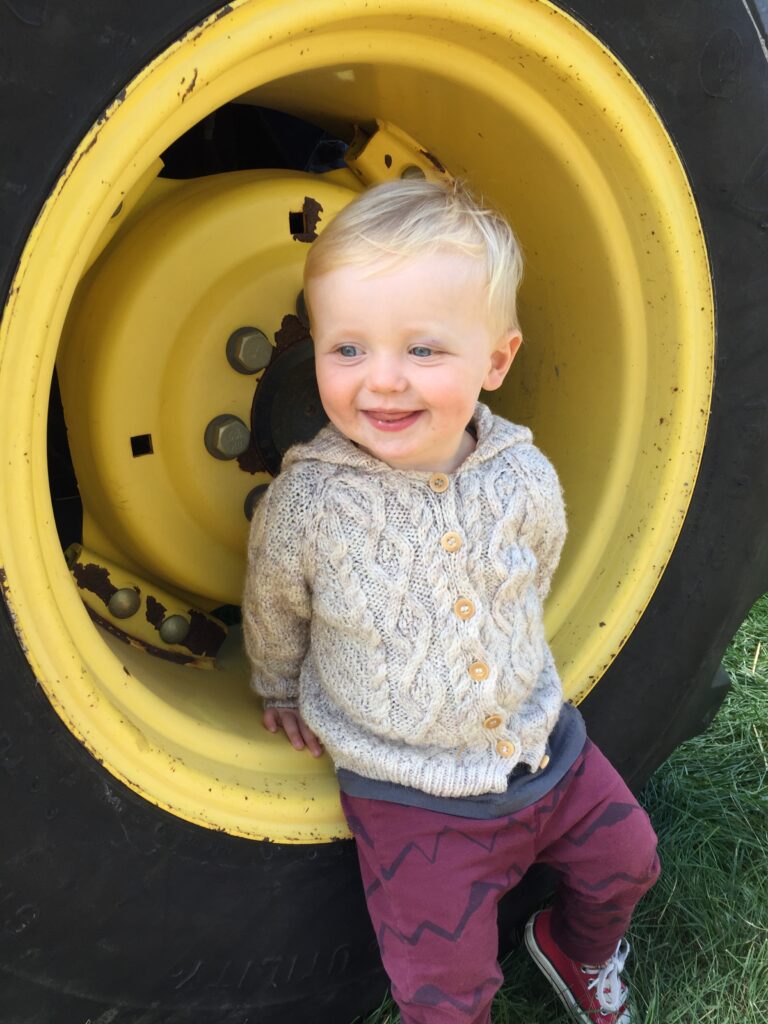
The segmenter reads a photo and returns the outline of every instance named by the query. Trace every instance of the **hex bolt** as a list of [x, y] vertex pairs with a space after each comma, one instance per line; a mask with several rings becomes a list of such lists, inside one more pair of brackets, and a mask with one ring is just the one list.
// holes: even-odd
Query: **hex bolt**
[[253, 374], [266, 367], [270, 360], [274, 350], [265, 333], [257, 328], [251, 327], [241, 327], [232, 333], [227, 341], [226, 350], [227, 358], [231, 366], [238, 372], [244, 374]]
[[159, 628], [159, 632], [162, 639], [165, 643], [172, 644], [182, 644], [188, 635], [190, 628], [190, 622], [184, 615], [174, 614], [164, 619]]
[[116, 618], [121, 619], [125, 619], [130, 617], [138, 611], [140, 604], [140, 596], [138, 588], [134, 587], [119, 588], [109, 599], [108, 606], [110, 613]]
[[231, 414], [224, 414], [215, 417], [206, 428], [204, 438], [205, 445], [209, 453], [216, 458], [222, 460], [231, 460], [240, 455], [248, 449], [250, 442], [250, 431], [248, 426], [239, 418]]
[[246, 518], [250, 521], [252, 518], [259, 500], [267, 489], [268, 484], [262, 484], [253, 488], [246, 497], [244, 503], [244, 510]]
[[424, 171], [419, 167], [415, 165], [407, 165], [402, 171], [400, 175], [401, 179], [424, 179], [426, 176]]

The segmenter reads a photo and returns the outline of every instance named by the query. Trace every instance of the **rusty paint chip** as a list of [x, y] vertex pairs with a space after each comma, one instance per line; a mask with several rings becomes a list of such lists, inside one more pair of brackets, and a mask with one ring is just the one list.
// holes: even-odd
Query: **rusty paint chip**
[[269, 472], [262, 454], [256, 445], [252, 435], [248, 448], [236, 458], [239, 469], [247, 473], [252, 474], [263, 472]]
[[287, 314], [282, 319], [281, 326], [275, 334], [275, 355], [282, 354], [289, 348], [310, 338], [309, 330], [295, 314]]
[[311, 197], [305, 196], [301, 212], [303, 217], [303, 230], [297, 231], [292, 231], [292, 237], [299, 242], [311, 243], [318, 237], [316, 230], [323, 208], [319, 202]]
[[158, 630], [165, 618], [167, 610], [164, 605], [151, 595], [148, 594], [146, 604], [146, 618], [149, 623]]
[[213, 619], [194, 609], [189, 609], [190, 627], [188, 634], [182, 645], [196, 655], [212, 658], [216, 656], [226, 637], [226, 630], [224, 626], [216, 623]]
[[118, 588], [111, 582], [109, 572], [105, 567], [90, 563], [83, 565], [76, 562], [71, 568], [72, 573], [80, 589], [87, 590], [95, 594], [106, 606]]

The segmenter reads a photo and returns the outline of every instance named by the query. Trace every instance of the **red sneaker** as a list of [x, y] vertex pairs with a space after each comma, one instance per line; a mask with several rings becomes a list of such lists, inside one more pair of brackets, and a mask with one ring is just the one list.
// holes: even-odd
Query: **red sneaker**
[[544, 910], [533, 915], [526, 925], [525, 944], [533, 959], [555, 989], [560, 999], [575, 1020], [585, 1024], [630, 1024], [630, 1015], [627, 1003], [628, 990], [619, 977], [630, 949], [625, 939], [620, 940], [614, 953], [606, 963], [601, 965], [587, 965], [571, 959], [560, 950], [552, 937], [550, 925], [551, 910]]

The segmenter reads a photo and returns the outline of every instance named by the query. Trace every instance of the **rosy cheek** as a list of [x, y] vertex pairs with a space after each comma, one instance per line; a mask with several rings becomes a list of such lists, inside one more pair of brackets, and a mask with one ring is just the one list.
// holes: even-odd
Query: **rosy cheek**
[[321, 372], [317, 375], [319, 391], [322, 399], [327, 403], [342, 403], [348, 400], [353, 391], [350, 381], [346, 375], [338, 372], [332, 368]]

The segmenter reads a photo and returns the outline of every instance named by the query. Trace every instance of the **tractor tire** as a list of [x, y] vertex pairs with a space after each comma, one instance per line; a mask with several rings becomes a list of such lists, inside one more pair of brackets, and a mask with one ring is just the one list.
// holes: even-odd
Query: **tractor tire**
[[[131, 111], [171, 102], [162, 90], [146, 98], [166, 56], [187, 62], [166, 120], [199, 104], [199, 123], [210, 113], [211, 64], [256, 22], [277, 85], [261, 95], [309, 122], [318, 101], [301, 82], [324, 23], [339, 28], [317, 66], [352, 36], [355, 18], [381, 18], [388, 48], [403, 43], [403, 90], [416, 79], [419, 50], [407, 43], [413, 25], [461, 10], [457, 2], [381, 0], [374, 16], [361, 1], [242, 0], [225, 6], [210, 0], [158, 0], [148, 5], [7, 0], [0, 10], [0, 87], [3, 147], [0, 196], [0, 292], [6, 300], [0, 340], [0, 436], [4, 439], [0, 557], [4, 601], [0, 616], [0, 757], [2, 764], [2, 1020], [22, 1024], [347, 1024], [375, 1007], [387, 988], [360, 886], [354, 847], [340, 824], [281, 824], [274, 791], [251, 792], [274, 825], [248, 826], [248, 788], [233, 769], [231, 785], [201, 761], [188, 778], [184, 754], [134, 723], [122, 698], [87, 681], [112, 672], [115, 655], [81, 607], [61, 550], [50, 495], [71, 472], [55, 389], [51, 392], [47, 466], [46, 424], [58, 337], [65, 326], [61, 295], [72, 297], [87, 259], [69, 276], [82, 247], [94, 246], [115, 184], [94, 172], [132, 144]], [[508, 26], [499, 3], [471, 5], [478, 26], [456, 27], [455, 46], [466, 36], [478, 57], [476, 78], [466, 80], [467, 106], [431, 120], [445, 131], [445, 150], [465, 155], [447, 163], [473, 181], [475, 151], [487, 194], [504, 194], [504, 177], [516, 174], [516, 138], [490, 141], [472, 121], [473, 150], [456, 140], [480, 103], [491, 58], [499, 69], [508, 44], [519, 67], [529, 58], [514, 37], [524, 10], [579, 41], [580, 50], [536, 62], [541, 104], [556, 87], [572, 90], [573, 106], [541, 106], [567, 123], [582, 102], [579, 54], [595, 52], [595, 82], [613, 74], [649, 123], [656, 118], [678, 163], [648, 173], [649, 201], [671, 189], [659, 206], [700, 225], [689, 267], [673, 228], [658, 267], [677, 261], [681, 282], [704, 273], [705, 285], [670, 292], [673, 311], [693, 324], [678, 366], [701, 408], [687, 410], [669, 444], [680, 449], [680, 471], [654, 511], [631, 513], [668, 539], [659, 547], [631, 532], [603, 540], [616, 565], [616, 591], [625, 577], [638, 580], [636, 594], [611, 617], [598, 614], [609, 599], [588, 589], [603, 571], [594, 555], [588, 580], [578, 562], [580, 530], [588, 536], [590, 474], [609, 457], [571, 475], [558, 438], [591, 418], [607, 433], [599, 406], [612, 407], [610, 365], [570, 333], [569, 305], [580, 301], [560, 276], [548, 292], [533, 233], [521, 231], [532, 276], [522, 318], [560, 356], [547, 378], [532, 355], [509, 417], [528, 422], [575, 496], [569, 557], [552, 591], [554, 649], [594, 738], [636, 790], [679, 743], [708, 725], [728, 687], [719, 659], [750, 606], [768, 587], [768, 401], [764, 390], [768, 374], [768, 151], [764, 139], [768, 81], [762, 8], [733, 0], [647, 2], [508, 0]], [[584, 240], [585, 248], [626, 218], [641, 265], [656, 241], [639, 241], [632, 208], [641, 193], [612, 180], [609, 163], [631, 121], [599, 122], [580, 159], [615, 186], [615, 214]], [[382, 79], [383, 110], [372, 110], [372, 91], [337, 120], [367, 122], [420, 100]], [[501, 903], [502, 945], [507, 943], [541, 891], [535, 877]], [[298, 780], [287, 802], [313, 799], [332, 805], [331, 774]], [[659, 424], [654, 395], [668, 364], [653, 355], [638, 386]], [[354, 89], [367, 73], [358, 52], [322, 89]], [[551, 394], [575, 413], [552, 430], [533, 393]], [[158, 114], [136, 150], [175, 153]], [[651, 319], [666, 296], [638, 278], [637, 297]], [[599, 254], [565, 240], [577, 280]], [[593, 361], [606, 370], [605, 389], [577, 401]], [[570, 627], [569, 609], [595, 601], [594, 623]], [[518, 123], [534, 137], [537, 102], [533, 94]], [[542, 164], [542, 185], [558, 205], [558, 182]], [[194, 782], [210, 774], [210, 808]], [[330, 133], [343, 130], [328, 113], [316, 119]], [[234, 95], [227, 78], [221, 71], [221, 105]], [[365, 21], [361, 47], [376, 35], [377, 23]], [[300, 73], [287, 79], [285, 54], [299, 62]], [[425, 97], [441, 72], [430, 66]], [[557, 225], [542, 225], [542, 236], [557, 238]], [[280, 165], [299, 174], [303, 158]], [[602, 317], [596, 301], [583, 318]], [[305, 97], [292, 108], [293, 86]], [[185, 779], [177, 794], [171, 776]]]

